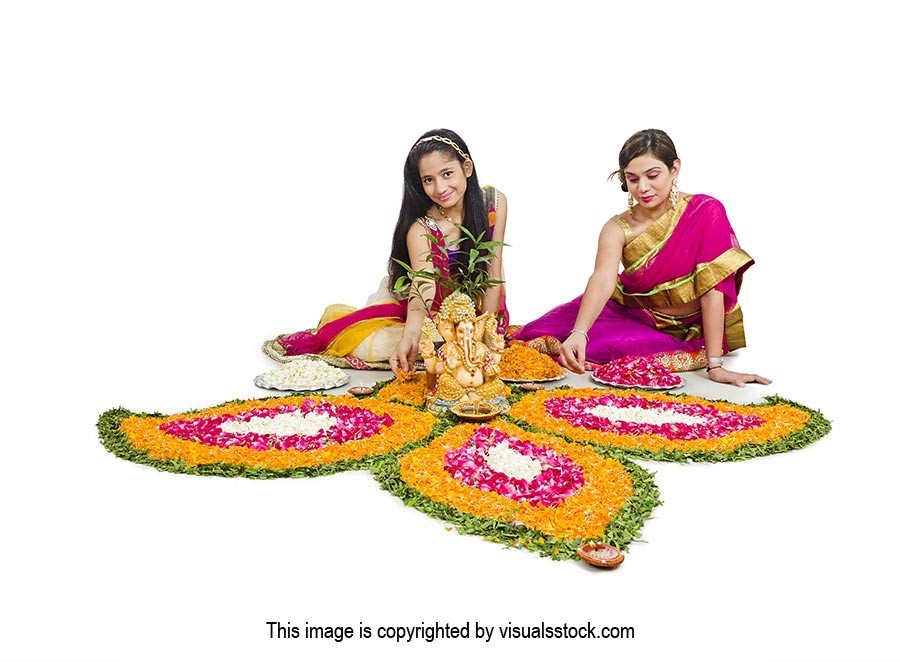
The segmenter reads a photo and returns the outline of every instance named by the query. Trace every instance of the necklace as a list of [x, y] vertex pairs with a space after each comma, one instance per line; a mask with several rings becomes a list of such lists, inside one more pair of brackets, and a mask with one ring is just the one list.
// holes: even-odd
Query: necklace
[[438, 210], [440, 214], [443, 218], [454, 226], [459, 227], [462, 225], [462, 221], [458, 222], [454, 221], [443, 209], [441, 206], [437, 205]]

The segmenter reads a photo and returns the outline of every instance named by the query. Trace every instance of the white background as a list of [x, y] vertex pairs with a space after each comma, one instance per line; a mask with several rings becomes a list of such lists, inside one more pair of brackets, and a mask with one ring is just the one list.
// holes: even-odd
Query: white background
[[[896, 660], [897, 527], [894, 333], [897, 183], [896, 35], [876, 4], [656, 3], [519, 3], [504, 9], [456, 0], [444, 3], [197, 3], [3, 3], [0, 7], [0, 185], [4, 429], [0, 465], [0, 660], [248, 660], [351, 659], [379, 653], [402, 659], [581, 658], [649, 660]], [[94, 427], [100, 412], [113, 407], [170, 413], [258, 395], [250, 380], [272, 364], [258, 350], [263, 339], [313, 324], [327, 303], [362, 304], [384, 271], [400, 198], [403, 160], [413, 141], [427, 129], [447, 126], [466, 138], [482, 181], [504, 189], [510, 201], [506, 270], [513, 321], [524, 322], [582, 291], [602, 221], [624, 208], [624, 193], [607, 180], [622, 142], [639, 128], [658, 127], [671, 133], [682, 158], [681, 190], [713, 194], [724, 202], [743, 245], [756, 259], [742, 294], [749, 345], [734, 364], [773, 377], [775, 384], [725, 392], [744, 402], [777, 393], [820, 409], [835, 423], [833, 433], [805, 450], [751, 461], [707, 466], [648, 463], [665, 499], [618, 571], [602, 573], [458, 535], [387, 494], [363, 471], [313, 479], [258, 481], [177, 476], [121, 461], [102, 449]], [[335, 625], [595, 623], [636, 627], [632, 641], [423, 642], [269, 640], [265, 621]], [[690, 387], [701, 393], [707, 382], [691, 375]]]

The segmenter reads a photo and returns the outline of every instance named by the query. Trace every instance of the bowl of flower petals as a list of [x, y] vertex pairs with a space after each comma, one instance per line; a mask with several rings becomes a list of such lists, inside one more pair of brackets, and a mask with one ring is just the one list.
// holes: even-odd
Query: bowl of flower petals
[[360, 397], [366, 396], [371, 394], [374, 392], [374, 388], [372, 386], [362, 385], [359, 385], [348, 388], [348, 393], [355, 396]]
[[532, 382], [544, 382], [560, 380], [564, 378], [566, 374], [565, 370], [551, 357], [523, 344], [512, 344], [503, 351], [500, 363], [500, 378], [504, 381], [513, 383]]
[[461, 402], [457, 403], [450, 408], [450, 411], [461, 420], [472, 422], [479, 422], [488, 420], [495, 417], [500, 413], [500, 409], [491, 403], [482, 401], [477, 403], [467, 402]]
[[624, 560], [624, 554], [616, 548], [608, 544], [597, 542], [591, 542], [583, 545], [577, 549], [577, 553], [581, 559], [594, 566], [608, 568], [615, 567], [621, 564]]
[[592, 380], [604, 385], [625, 388], [634, 388], [650, 390], [666, 390], [676, 388], [683, 384], [683, 380], [679, 375], [675, 374], [659, 361], [649, 356], [631, 356], [614, 360], [596, 367], [590, 376]]
[[350, 380], [349, 374], [318, 359], [299, 359], [278, 366], [267, 372], [259, 375], [254, 380], [254, 384], [259, 388], [287, 391], [308, 391], [325, 390], [342, 386]]

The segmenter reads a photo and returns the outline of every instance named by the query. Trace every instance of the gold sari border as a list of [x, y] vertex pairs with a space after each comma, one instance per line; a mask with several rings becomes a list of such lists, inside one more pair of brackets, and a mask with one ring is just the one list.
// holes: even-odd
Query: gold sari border
[[662, 283], [645, 293], [635, 293], [625, 292], [619, 279], [617, 281], [612, 298], [623, 305], [642, 308], [656, 308], [683, 304], [695, 301], [728, 277], [753, 263], [752, 257], [740, 248], [731, 248], [712, 261], [700, 264], [688, 275]]
[[658, 219], [626, 245], [623, 250], [623, 261], [626, 273], [633, 273], [659, 252], [665, 245], [678, 223], [692, 196], [686, 195], [678, 199], [675, 207], [668, 210]]
[[728, 351], [732, 351], [741, 348], [746, 347], [746, 344], [743, 321], [743, 314], [739, 304], [735, 304], [734, 308], [725, 315], [725, 338]]
[[[656, 329], [683, 341], [691, 340], [702, 336], [702, 318], [699, 311], [685, 315], [675, 316], [648, 310], [652, 316]], [[727, 349], [732, 351], [746, 346], [743, 322], [743, 313], [738, 303], [726, 313], [724, 323], [725, 338]]]

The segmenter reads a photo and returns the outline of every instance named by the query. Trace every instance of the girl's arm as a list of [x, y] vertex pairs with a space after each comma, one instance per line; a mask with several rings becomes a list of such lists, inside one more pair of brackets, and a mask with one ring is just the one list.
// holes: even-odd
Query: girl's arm
[[[408, 373], [414, 369], [423, 322], [432, 304], [434, 296], [433, 282], [418, 280], [412, 283], [408, 300], [407, 316], [402, 337], [390, 358], [391, 369], [396, 374], [400, 369]], [[414, 271], [432, 268], [426, 259], [431, 250], [431, 243], [425, 235], [427, 231], [417, 222], [412, 224], [407, 234], [406, 241], [410, 257], [410, 265]]]
[[563, 344], [560, 355], [564, 366], [576, 373], [583, 374], [588, 333], [613, 292], [615, 285], [625, 239], [623, 230], [611, 220], [605, 225], [600, 234], [593, 272], [588, 281], [574, 326], [568, 337]]
[[702, 328], [709, 366], [707, 372], [710, 379], [715, 382], [731, 384], [742, 387], [746, 384], [754, 382], [764, 384], [770, 384], [771, 380], [755, 374], [732, 372], [723, 367], [723, 342], [725, 323], [724, 296], [718, 289], [711, 289], [700, 297], [702, 324]]
[[[492, 241], [504, 242], [508, 206], [506, 196], [498, 190], [495, 211], [495, 221], [493, 229]], [[499, 313], [503, 284], [493, 286], [486, 291], [482, 301], [482, 312]], [[502, 265], [502, 246], [495, 246], [494, 251], [494, 256], [489, 265], [488, 272], [488, 278], [496, 280], [504, 280]]]

